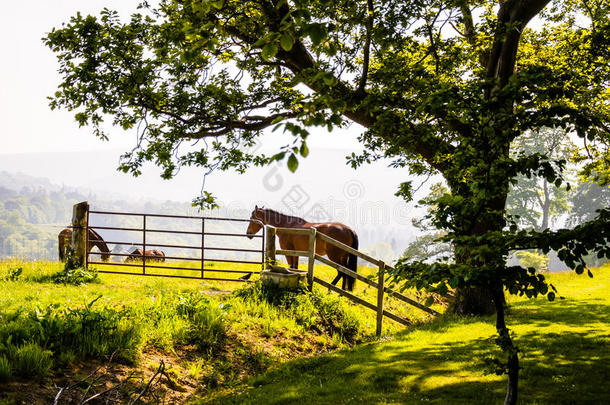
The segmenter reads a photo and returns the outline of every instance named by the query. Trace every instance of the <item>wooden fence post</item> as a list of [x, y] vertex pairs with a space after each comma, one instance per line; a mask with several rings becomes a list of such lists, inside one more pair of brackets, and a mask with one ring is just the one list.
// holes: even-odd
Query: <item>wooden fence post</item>
[[308, 261], [308, 270], [307, 274], [308, 288], [310, 292], [313, 291], [313, 279], [314, 275], [315, 255], [316, 243], [317, 233], [316, 229], [312, 227], [310, 230], [309, 240]]
[[265, 269], [270, 270], [272, 265], [275, 265], [276, 261], [276, 247], [275, 242], [276, 232], [276, 228], [272, 226], [266, 225], [266, 245], [265, 254], [266, 252]]
[[383, 303], [384, 287], [384, 283], [385, 263], [380, 261], [378, 269], [378, 283], [377, 306], [376, 333], [377, 337], [380, 337], [382, 332], [383, 312]]
[[73, 253], [72, 262], [75, 267], [82, 267], [86, 265], [87, 245], [87, 227], [88, 225], [87, 220], [89, 208], [89, 205], [86, 201], [73, 205], [72, 230], [72, 241], [71, 241]]

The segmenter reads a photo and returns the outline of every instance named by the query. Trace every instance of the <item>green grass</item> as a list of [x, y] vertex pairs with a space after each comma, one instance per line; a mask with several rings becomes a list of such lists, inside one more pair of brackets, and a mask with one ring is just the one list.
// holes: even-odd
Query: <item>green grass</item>
[[[49, 392], [57, 375], [68, 373], [70, 369], [86, 369], [91, 358], [106, 358], [116, 350], [128, 352], [121, 361], [131, 369], [155, 369], [159, 358], [171, 359], [174, 378], [192, 389], [175, 400], [212, 403], [420, 403], [501, 403], [505, 388], [505, 377], [485, 374], [484, 358], [498, 354], [494, 341], [494, 317], [457, 319], [445, 316], [431, 321], [426, 313], [389, 298], [385, 304], [391, 311], [418, 322], [408, 329], [386, 319], [381, 341], [374, 339], [375, 313], [317, 287], [313, 294], [280, 292], [245, 283], [103, 274], [80, 286], [53, 282], [63, 265], [53, 262], [4, 261], [0, 263], [0, 349], [0, 380], [30, 386], [32, 378]], [[522, 351], [521, 404], [604, 403], [610, 396], [606, 376], [610, 374], [610, 266], [594, 271], [595, 279], [568, 273], [549, 276], [564, 300], [510, 298], [509, 324]], [[377, 292], [357, 281], [356, 294], [374, 304]], [[337, 272], [325, 266], [316, 266], [316, 275], [330, 282]], [[95, 323], [118, 333], [96, 333]], [[359, 272], [374, 278], [374, 269], [359, 268]], [[16, 398], [0, 396], [0, 402]], [[181, 272], [158, 268], [159, 272]], [[42, 403], [49, 399], [40, 393]], [[253, 269], [231, 265], [235, 269]]]
[[[363, 403], [380, 404], [391, 403], [486, 404], [502, 402], [506, 384], [505, 377], [485, 374], [483, 358], [499, 354], [491, 338], [495, 334], [493, 318], [455, 318], [445, 317], [387, 338], [387, 342], [366, 344], [327, 355], [285, 363], [233, 390], [200, 399], [203, 403], [242, 404]], [[508, 321], [521, 351], [520, 404], [571, 404], [580, 403], [601, 404], [610, 402], [610, 386], [607, 381], [610, 368], [610, 265], [596, 271], [593, 279], [569, 273], [550, 275], [551, 280], [565, 299], [549, 302], [543, 298], [531, 300], [512, 297]]]
[[[259, 374], [271, 366], [298, 357], [304, 357], [374, 339], [374, 312], [318, 289], [312, 294], [285, 292], [264, 288], [261, 284], [98, 273], [88, 274], [77, 269], [69, 273], [62, 272], [62, 263], [8, 260], [0, 262], [0, 314], [0, 380], [24, 382], [32, 376], [48, 386], [57, 375], [85, 366], [95, 359], [105, 361], [109, 358], [135, 368], [149, 367], [141, 363], [150, 356], [175, 359], [177, 375], [190, 381], [202, 395], [218, 388], [230, 388], [239, 385], [246, 377]], [[146, 270], [174, 274], [193, 274], [188, 270], [171, 270], [165, 266], [188, 266], [188, 263], [167, 263], [160, 269]], [[316, 275], [331, 280], [337, 272], [324, 266], [317, 266]], [[360, 282], [358, 294], [374, 302], [376, 292], [366, 289]], [[389, 321], [384, 326], [388, 333], [404, 328]], [[16, 355], [18, 349], [27, 345], [30, 355]], [[233, 269], [253, 270], [251, 266], [232, 265]], [[26, 362], [28, 358], [36, 359], [34, 347], [40, 350], [38, 361]], [[213, 264], [220, 269], [225, 264]], [[126, 269], [114, 266], [119, 272]], [[401, 309], [405, 315], [410, 309]]]

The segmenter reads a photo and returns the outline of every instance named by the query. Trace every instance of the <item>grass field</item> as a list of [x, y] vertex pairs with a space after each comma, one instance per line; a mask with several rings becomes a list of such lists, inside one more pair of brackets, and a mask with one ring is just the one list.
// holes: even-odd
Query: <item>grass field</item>
[[[253, 379], [235, 391], [207, 398], [201, 402], [220, 403], [258, 403], [281, 404], [326, 403], [367, 403], [376, 404], [399, 403], [478, 404], [502, 403], [505, 392], [506, 378], [484, 373], [483, 359], [497, 352], [491, 338], [494, 334], [493, 317], [456, 319], [445, 317], [396, 334], [383, 343], [375, 342], [315, 358], [294, 360]], [[610, 404], [610, 283], [610, 265], [594, 271], [594, 279], [570, 273], [553, 274], [549, 277], [564, 298], [551, 303], [543, 298], [533, 300], [511, 297], [508, 321], [521, 351], [520, 404]]]
[[[166, 390], [169, 399], [182, 402], [188, 398], [204, 395], [218, 389], [230, 389], [271, 367], [291, 359], [312, 356], [374, 339], [375, 313], [317, 289], [314, 295], [289, 294], [285, 296], [272, 291], [262, 291], [257, 283], [231, 282], [100, 273], [94, 281], [83, 285], [56, 283], [56, 274], [63, 268], [60, 263], [42, 262], [2, 261], [0, 265], [0, 363], [0, 384], [5, 381], [4, 398], [46, 403], [54, 392], [50, 386], [77, 380], [112, 356], [121, 368], [112, 379], [115, 383], [137, 370], [139, 380], [131, 384], [133, 391], [154, 373], [161, 360], [171, 365], [173, 375], [182, 388], [178, 390]], [[161, 266], [193, 267], [193, 271], [162, 268], [147, 268], [147, 274], [199, 275], [199, 263], [171, 262]], [[390, 297], [386, 302], [387, 307], [416, 322], [426, 321], [428, 315], [418, 309], [401, 305]], [[254, 266], [223, 263], [206, 263], [206, 267], [217, 269], [260, 270]], [[371, 302], [376, 301], [376, 291], [357, 282], [356, 293]], [[337, 272], [325, 266], [316, 266], [315, 275], [327, 280], [333, 279]], [[383, 333], [389, 334], [404, 330], [404, 326], [386, 320]], [[206, 271], [205, 276], [238, 278], [241, 274]], [[103, 266], [108, 270], [138, 272], [138, 267]], [[39, 390], [27, 390], [28, 398], [22, 398], [23, 386], [32, 384], [33, 379]], [[374, 270], [362, 268], [361, 273], [373, 276]]]
[[[384, 335], [379, 342], [374, 337], [374, 312], [318, 290], [312, 295], [286, 294], [263, 290], [256, 284], [104, 274], [86, 285], [55, 284], [52, 275], [62, 269], [60, 263], [5, 261], [0, 263], [0, 403], [49, 403], [57, 393], [57, 389], [83, 379], [100, 366], [106, 373], [94, 384], [82, 383], [63, 395], [65, 400], [77, 401], [83, 396], [126, 381], [116, 392], [118, 400], [126, 401], [146, 384], [163, 360], [169, 378], [157, 381], [157, 390], [144, 398], [148, 401], [223, 403], [352, 403], [501, 403], [506, 379], [483, 372], [483, 358], [495, 355], [493, 318], [429, 319], [424, 312], [388, 299], [386, 306], [417, 323], [408, 329], [389, 320], [384, 322]], [[610, 374], [610, 267], [596, 270], [594, 279], [567, 273], [549, 276], [564, 299], [553, 302], [512, 298], [508, 321], [522, 352], [521, 403], [605, 403], [610, 397], [606, 376]], [[376, 291], [356, 282], [356, 294], [374, 303]], [[329, 281], [337, 272], [325, 266], [316, 266], [315, 274]], [[373, 276], [374, 269], [359, 268], [359, 272]], [[106, 365], [112, 355], [113, 365]]]

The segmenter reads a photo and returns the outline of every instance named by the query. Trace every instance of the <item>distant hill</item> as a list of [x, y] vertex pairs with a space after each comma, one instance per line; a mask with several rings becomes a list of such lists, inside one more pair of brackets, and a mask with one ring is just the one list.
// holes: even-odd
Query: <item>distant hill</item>
[[[101, 196], [86, 189], [57, 184], [46, 178], [0, 171], [0, 258], [19, 257], [32, 260], [39, 259], [56, 259], [58, 248], [57, 235], [61, 229], [70, 224], [73, 204], [88, 200], [93, 210], [196, 216], [206, 216], [240, 218], [249, 218], [249, 210], [231, 205], [203, 214], [191, 206], [189, 202], [165, 201], [156, 200], [146, 201], [140, 198], [110, 199], [108, 193], [103, 192]], [[377, 226], [373, 220], [371, 224], [356, 227], [360, 241], [360, 248], [365, 251], [376, 252], [383, 246], [383, 259], [390, 263], [414, 236], [398, 226]], [[132, 231], [100, 230], [100, 234], [108, 241], [134, 243], [134, 245], [109, 245], [114, 252], [132, 251], [141, 240], [141, 233]], [[141, 228], [142, 218], [137, 216], [116, 216], [91, 214], [90, 225], [130, 228]], [[200, 231], [201, 220], [182, 220], [162, 218], [148, 218], [148, 228]], [[250, 240], [246, 238], [209, 236], [205, 246], [251, 248], [259, 248], [260, 239]], [[197, 246], [201, 243], [197, 235], [147, 234], [148, 242], [178, 245]], [[206, 221], [206, 231], [213, 232], [244, 233], [247, 224], [242, 222]], [[216, 251], [206, 252], [206, 258], [247, 258], [253, 254]], [[198, 254], [197, 250], [179, 249], [166, 249], [168, 255], [181, 256], [190, 256]]]
[[[57, 259], [58, 249], [57, 235], [61, 229], [70, 224], [73, 204], [88, 200], [94, 209], [112, 211], [173, 214], [180, 215], [196, 215], [188, 203], [168, 202], [142, 203], [122, 200], [105, 201], [92, 194], [84, 195], [68, 187], [56, 185], [47, 179], [34, 177], [18, 173], [0, 172], [0, 258], [15, 257], [30, 259]], [[141, 220], [137, 217], [91, 215], [90, 225], [125, 227], [138, 227]], [[138, 242], [138, 236], [125, 232], [104, 230], [99, 232], [108, 240]], [[169, 244], [186, 244], [188, 238], [168, 234], [163, 242]], [[168, 221], [157, 221], [157, 226], [166, 229], [172, 229]], [[119, 251], [127, 251], [131, 246], [110, 246]]]

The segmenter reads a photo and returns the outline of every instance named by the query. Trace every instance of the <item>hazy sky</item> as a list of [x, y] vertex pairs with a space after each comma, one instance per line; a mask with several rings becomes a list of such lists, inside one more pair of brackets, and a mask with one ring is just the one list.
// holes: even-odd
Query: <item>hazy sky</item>
[[[132, 146], [135, 140], [135, 135], [118, 130], [111, 131], [111, 142], [102, 142], [90, 135], [91, 131], [87, 128], [78, 128], [71, 113], [67, 111], [51, 111], [48, 106], [47, 97], [55, 92], [59, 79], [57, 72], [58, 65], [55, 57], [49, 49], [43, 45], [41, 38], [54, 27], [58, 27], [79, 11], [83, 14], [96, 14], [104, 7], [118, 10], [121, 15], [126, 15], [135, 9], [138, 1], [96, 0], [52, 0], [32, 2], [5, 2], [0, 19], [0, 53], [3, 57], [0, 66], [0, 109], [2, 116], [0, 131], [2, 142], [0, 153], [12, 153], [111, 149], [121, 148], [126, 150]], [[325, 133], [312, 135], [311, 146], [338, 147], [357, 147], [356, 137], [361, 129], [355, 126], [338, 135], [329, 136]]]
[[[161, 181], [158, 169], [149, 166], [142, 177], [136, 179], [115, 171], [120, 153], [131, 149], [135, 142], [135, 133], [126, 133], [119, 129], [110, 130], [110, 142], [103, 142], [93, 136], [89, 128], [79, 128], [69, 111], [50, 111], [46, 98], [55, 92], [59, 79], [55, 56], [43, 45], [41, 38], [54, 27], [59, 27], [78, 11], [84, 14], [96, 14], [104, 7], [118, 10], [120, 14], [126, 15], [135, 9], [138, 1], [58, 0], [39, 1], [30, 2], [4, 2], [0, 22], [0, 53], [3, 57], [0, 67], [0, 136], [3, 144], [0, 150], [0, 170], [17, 171], [36, 176], [47, 177], [59, 184], [85, 187], [99, 193], [107, 191], [147, 199], [189, 200], [198, 194], [203, 173], [200, 169], [187, 169], [171, 182]], [[379, 214], [388, 216], [379, 225], [408, 226], [404, 214], [407, 205], [394, 195], [400, 182], [406, 180], [408, 174], [405, 170], [387, 169], [387, 162], [381, 162], [356, 172], [345, 166], [345, 155], [360, 148], [356, 138], [363, 129], [355, 124], [349, 128], [329, 134], [322, 130], [314, 130], [309, 139], [310, 155], [294, 175], [281, 166], [249, 171], [245, 176], [217, 172], [208, 178], [206, 186], [226, 203], [247, 207], [262, 201], [281, 209], [287, 200], [301, 198], [302, 210], [310, 212], [319, 201], [339, 210], [331, 214], [350, 221], [362, 222], [348, 211], [358, 208], [367, 212], [358, 214], [363, 218], [370, 214], [371, 209]], [[71, 162], [87, 169], [72, 171]], [[396, 215], [400, 216], [398, 223], [394, 220]]]

